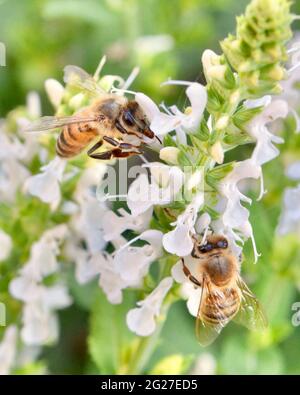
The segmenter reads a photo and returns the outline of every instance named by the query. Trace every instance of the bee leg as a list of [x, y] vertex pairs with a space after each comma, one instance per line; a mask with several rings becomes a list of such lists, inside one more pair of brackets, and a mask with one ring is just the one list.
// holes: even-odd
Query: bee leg
[[110, 150], [104, 152], [96, 153], [89, 154], [90, 157], [94, 159], [105, 160], [109, 160], [113, 158], [126, 158], [135, 155], [141, 154], [141, 152], [133, 151], [122, 151], [121, 149], [117, 148]]
[[109, 143], [109, 144], [119, 148], [119, 149], [123, 150], [123, 149], [127, 150], [139, 148], [138, 146], [133, 145], [129, 143], [121, 143], [118, 141], [110, 137], [106, 136], [104, 136], [103, 139], [104, 140]]
[[118, 148], [112, 151], [112, 153], [113, 157], [118, 158], [124, 158], [136, 155], [139, 155], [143, 153], [140, 151], [122, 151], [122, 149]]
[[187, 267], [184, 262], [184, 260], [182, 257], [181, 259], [183, 267], [183, 271], [185, 275], [191, 282], [197, 286], [200, 286], [201, 288], [201, 283], [192, 275], [190, 271]]
[[93, 146], [88, 150], [87, 154], [88, 154], [90, 157], [92, 153], [96, 150], [102, 146], [103, 142], [102, 138], [101, 140], [100, 140]]
[[109, 144], [114, 146], [117, 147], [119, 146], [119, 142], [116, 140], [110, 137], [104, 136], [103, 139], [104, 140], [109, 143]]

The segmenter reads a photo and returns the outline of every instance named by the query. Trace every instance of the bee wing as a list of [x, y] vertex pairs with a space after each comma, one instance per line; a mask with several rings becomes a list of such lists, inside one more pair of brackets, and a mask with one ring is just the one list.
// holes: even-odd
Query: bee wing
[[[196, 322], [196, 335], [199, 343], [203, 346], [207, 346], [211, 344], [217, 337], [225, 326], [229, 321], [229, 320], [218, 307], [220, 300], [215, 302], [214, 307], [217, 311], [218, 316], [220, 317], [220, 321], [216, 324], [212, 324], [205, 322], [202, 318], [202, 306], [207, 295], [211, 295], [210, 287], [207, 279], [203, 278], [203, 284], [200, 302]], [[220, 297], [223, 294], [225, 300], [225, 296], [220, 290]]]
[[99, 85], [94, 78], [85, 71], [79, 67], [73, 65], [69, 65], [64, 68], [64, 82], [71, 85], [75, 86], [92, 94], [96, 96], [106, 93]]
[[24, 129], [25, 132], [36, 132], [45, 131], [53, 129], [60, 128], [66, 125], [83, 122], [90, 122], [95, 121], [98, 119], [94, 116], [95, 117], [85, 117], [79, 116], [73, 115], [75, 116], [60, 117], [52, 116], [48, 116], [42, 117], [32, 122], [25, 128]]
[[240, 276], [237, 281], [237, 285], [239, 286], [241, 293], [241, 305], [239, 311], [233, 319], [236, 322], [246, 327], [251, 330], [260, 330], [265, 329], [267, 325], [267, 321], [266, 317], [258, 300], [248, 287]]

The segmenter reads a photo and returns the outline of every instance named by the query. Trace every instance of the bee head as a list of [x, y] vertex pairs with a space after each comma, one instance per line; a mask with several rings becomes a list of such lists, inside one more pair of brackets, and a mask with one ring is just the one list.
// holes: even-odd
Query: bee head
[[215, 254], [219, 252], [223, 252], [228, 250], [228, 243], [227, 239], [223, 236], [217, 235], [212, 235], [207, 238], [207, 240], [205, 244], [201, 244], [195, 243], [193, 250], [191, 254], [193, 257], [198, 258], [211, 255], [211, 254]]
[[129, 101], [127, 105], [124, 108], [121, 115], [120, 120], [124, 129], [130, 134], [134, 134], [141, 138], [146, 137], [152, 139], [156, 136], [154, 134], [150, 127], [149, 123], [146, 117], [141, 108], [136, 101]]

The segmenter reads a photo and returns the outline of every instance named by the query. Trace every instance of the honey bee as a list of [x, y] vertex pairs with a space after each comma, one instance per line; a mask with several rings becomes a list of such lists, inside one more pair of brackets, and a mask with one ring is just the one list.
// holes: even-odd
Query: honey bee
[[[134, 155], [142, 154], [141, 145], [151, 142], [154, 138], [158, 139], [151, 130], [147, 119], [141, 108], [137, 102], [115, 94], [110, 94], [102, 90], [93, 77], [77, 66], [65, 66], [64, 81], [85, 91], [92, 95], [94, 100], [92, 101], [91, 105], [79, 111], [72, 116], [61, 117], [51, 116], [43, 117], [32, 123], [26, 129], [26, 131], [44, 131], [58, 128], [62, 128], [56, 143], [56, 152], [58, 156], [65, 158], [71, 158], [79, 154], [93, 142], [98, 136], [98, 141], [86, 152], [90, 157], [95, 159], [108, 160], [112, 158], [125, 158]], [[95, 152], [103, 145], [104, 141], [109, 146], [108, 150], [101, 152]]]
[[241, 277], [239, 271], [240, 264], [238, 260], [231, 252], [227, 239], [222, 235], [212, 235], [208, 236], [206, 244], [201, 244], [195, 239], [194, 247], [190, 256], [198, 260], [195, 267], [195, 273], [192, 273], [186, 265], [183, 257], [181, 259], [185, 276], [197, 287], [201, 287], [201, 294], [196, 321], [196, 333], [199, 343], [204, 346], [211, 344], [219, 334], [224, 327], [232, 320], [247, 327], [252, 330], [265, 328], [267, 324], [265, 316], [256, 297], [255, 297]]

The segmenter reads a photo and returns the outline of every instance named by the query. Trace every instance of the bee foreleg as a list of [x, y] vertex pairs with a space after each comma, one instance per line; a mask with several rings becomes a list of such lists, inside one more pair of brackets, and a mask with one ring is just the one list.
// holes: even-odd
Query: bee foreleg
[[192, 275], [190, 271], [187, 267], [184, 262], [184, 260], [182, 257], [181, 259], [183, 267], [183, 271], [186, 277], [193, 283], [197, 286], [200, 286], [201, 288], [201, 282], [200, 282]]

